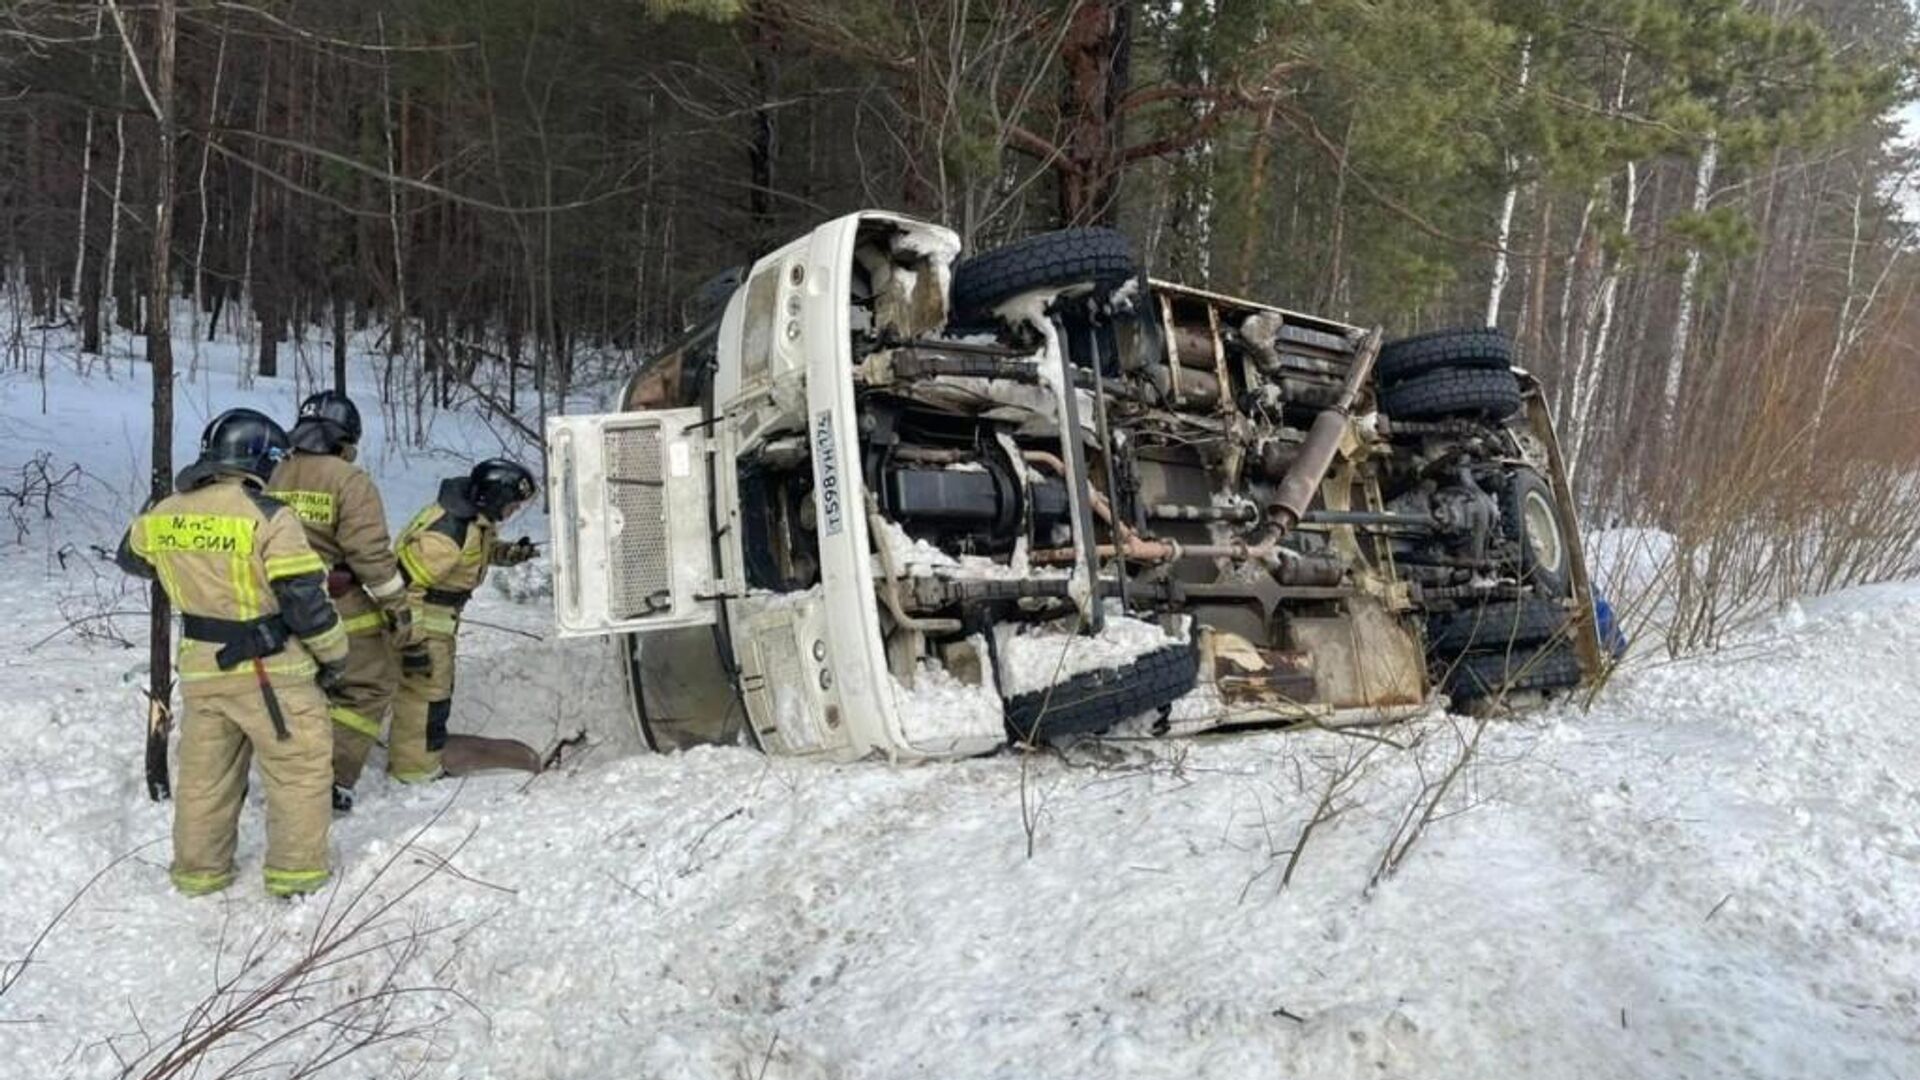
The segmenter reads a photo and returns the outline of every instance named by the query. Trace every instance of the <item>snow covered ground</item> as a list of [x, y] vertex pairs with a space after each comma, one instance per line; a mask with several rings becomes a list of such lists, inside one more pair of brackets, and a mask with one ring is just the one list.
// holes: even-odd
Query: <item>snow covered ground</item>
[[[423, 879], [364, 940], [386, 939], [218, 1053], [203, 1076], [354, 996], [402, 986], [386, 1022], [422, 1031], [342, 1060], [339, 1076], [814, 1078], [1916, 1076], [1920, 1064], [1920, 584], [1883, 586], [1806, 603], [1717, 656], [1631, 668], [1585, 714], [1572, 707], [1488, 727], [1414, 843], [1397, 845], [1475, 727], [1446, 719], [1378, 733], [1412, 750], [1334, 733], [1110, 744], [1022, 762], [1011, 755], [922, 768], [804, 765], [729, 749], [662, 758], [634, 751], [611, 658], [597, 644], [541, 641], [548, 620], [536, 570], [477, 599], [464, 649], [454, 726], [545, 744], [584, 725], [601, 742], [561, 773], [397, 789], [370, 774], [358, 810], [334, 829], [338, 891], [320, 900], [281, 904], [259, 889], [260, 807], [243, 817], [240, 881], [220, 898], [181, 900], [164, 878], [169, 807], [147, 803], [140, 778], [142, 649], [65, 628], [80, 613], [140, 606], [92, 546], [110, 547], [139, 496], [145, 383], [76, 376], [59, 360], [46, 388], [20, 373], [0, 374], [0, 488], [38, 451], [90, 474], [21, 540], [0, 538], [0, 961], [34, 955], [0, 999], [0, 1077], [104, 1077], [173, 1040], [220, 979], [266, 982], [355, 897], [361, 911]], [[478, 420], [444, 417], [425, 451], [369, 442], [396, 523], [426, 499], [438, 478], [501, 446]], [[290, 413], [297, 389], [268, 380], [242, 395], [219, 369], [182, 394], [182, 460], [207, 410], [248, 402]], [[253, 1061], [278, 1076], [343, 1029], [309, 1026]], [[103, 873], [35, 949], [35, 937], [98, 870]], [[141, 646], [142, 620], [121, 617], [111, 627]], [[1286, 886], [1288, 855], [1317, 815]]]

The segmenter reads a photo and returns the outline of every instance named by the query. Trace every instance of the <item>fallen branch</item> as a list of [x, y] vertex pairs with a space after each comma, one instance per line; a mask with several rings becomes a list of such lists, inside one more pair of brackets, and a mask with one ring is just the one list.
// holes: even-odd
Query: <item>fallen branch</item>
[[463, 617], [460, 621], [463, 626], [471, 626], [520, 636], [536, 641], [546, 641], [544, 637], [528, 631], [475, 619]]
[[1437, 820], [1439, 809], [1456, 781], [1476, 755], [1481, 738], [1489, 723], [1487, 718], [1474, 720], [1472, 734], [1461, 741], [1459, 750], [1445, 772], [1437, 779], [1425, 781], [1421, 790], [1409, 804], [1407, 811], [1390, 837], [1379, 862], [1367, 885], [1368, 892], [1397, 871], [1430, 824]]
[[147, 617], [149, 613], [146, 609], [122, 609], [112, 611], [83, 615], [73, 619], [27, 646], [24, 651], [30, 653], [65, 633], [75, 630], [87, 623], [121, 617]]

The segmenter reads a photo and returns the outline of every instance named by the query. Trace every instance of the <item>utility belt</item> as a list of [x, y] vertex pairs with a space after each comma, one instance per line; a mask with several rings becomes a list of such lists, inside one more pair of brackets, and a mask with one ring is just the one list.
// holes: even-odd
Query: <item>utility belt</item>
[[214, 660], [223, 671], [251, 661], [276, 737], [285, 741], [290, 735], [285, 717], [261, 659], [278, 652], [286, 645], [293, 634], [278, 613], [250, 620], [231, 620], [183, 614], [183, 634], [186, 638], [221, 646]]
[[458, 612], [462, 610], [472, 596], [472, 590], [451, 590], [428, 588], [423, 592], [423, 598], [426, 603], [451, 608]]
[[186, 638], [221, 646], [215, 657], [216, 663], [223, 670], [235, 667], [246, 661], [268, 656], [280, 651], [292, 637], [291, 631], [280, 615], [275, 614], [249, 620], [230, 620], [183, 614], [183, 633]]

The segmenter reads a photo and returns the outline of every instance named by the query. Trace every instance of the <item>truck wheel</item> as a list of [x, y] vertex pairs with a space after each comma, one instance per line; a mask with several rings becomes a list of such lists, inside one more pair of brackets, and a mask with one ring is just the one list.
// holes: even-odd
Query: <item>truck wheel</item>
[[1577, 657], [1567, 646], [1557, 644], [1538, 649], [1526, 649], [1470, 655], [1461, 659], [1448, 681], [1448, 692], [1457, 706], [1482, 701], [1498, 699], [1507, 694], [1529, 691], [1545, 692], [1578, 686], [1584, 679]]
[[989, 319], [995, 307], [1019, 295], [1036, 290], [1086, 284], [1117, 284], [1137, 273], [1128, 238], [1113, 229], [1080, 227], [1035, 235], [958, 263], [952, 274], [949, 308], [954, 321]]
[[1512, 339], [1504, 331], [1488, 328], [1458, 328], [1432, 332], [1398, 340], [1384, 345], [1376, 362], [1375, 372], [1384, 386], [1445, 368], [1468, 368], [1504, 370], [1512, 366], [1514, 351]]
[[1561, 603], [1550, 600], [1524, 599], [1490, 603], [1474, 608], [1435, 617], [1429, 621], [1428, 645], [1437, 655], [1451, 657], [1477, 650], [1504, 650], [1564, 637], [1572, 617]]
[[1391, 385], [1380, 393], [1380, 409], [1392, 418], [1410, 420], [1462, 417], [1476, 417], [1489, 421], [1500, 421], [1518, 411], [1522, 402], [1518, 380], [1510, 371], [1479, 368], [1444, 368]]
[[1551, 488], [1541, 476], [1532, 470], [1523, 468], [1513, 471], [1501, 503], [1503, 533], [1519, 547], [1521, 577], [1545, 595], [1562, 598], [1571, 592], [1570, 553], [1558, 507]]
[[1198, 653], [1190, 643], [1150, 651], [1125, 666], [1079, 674], [1051, 688], [1015, 695], [1005, 700], [1005, 718], [1011, 736], [1017, 741], [1038, 740], [1070, 735], [1098, 733], [1127, 718], [1159, 710], [1192, 690], [1197, 677]]

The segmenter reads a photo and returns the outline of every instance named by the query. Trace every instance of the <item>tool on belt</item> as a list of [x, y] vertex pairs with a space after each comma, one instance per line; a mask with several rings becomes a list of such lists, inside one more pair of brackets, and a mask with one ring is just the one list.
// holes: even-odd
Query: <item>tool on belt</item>
[[290, 739], [290, 731], [265, 667], [264, 658], [280, 651], [291, 638], [291, 632], [282, 618], [275, 614], [251, 620], [229, 620], [191, 615], [183, 615], [183, 635], [190, 639], [220, 645], [214, 660], [221, 670], [229, 670], [247, 661], [251, 662], [277, 739]]
[[327, 573], [326, 588], [329, 597], [336, 599], [346, 595], [359, 587], [359, 580], [350, 568], [343, 566], [337, 566]]

